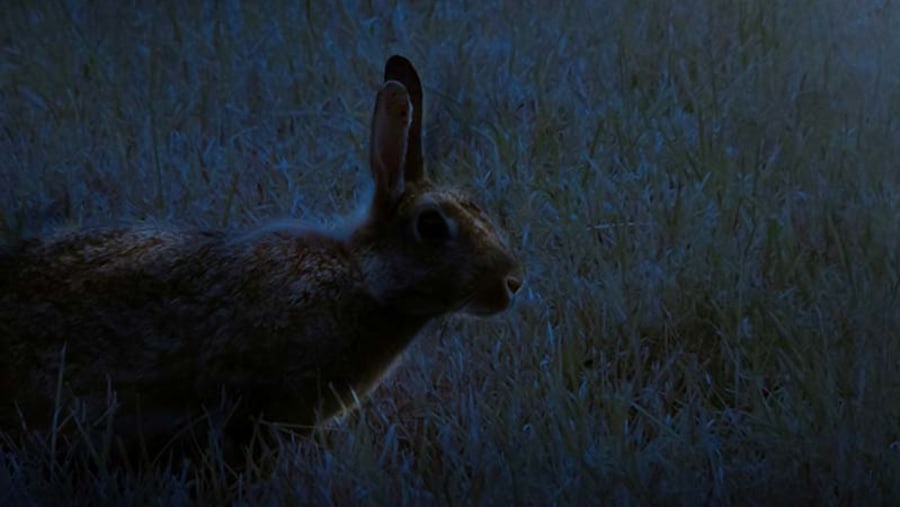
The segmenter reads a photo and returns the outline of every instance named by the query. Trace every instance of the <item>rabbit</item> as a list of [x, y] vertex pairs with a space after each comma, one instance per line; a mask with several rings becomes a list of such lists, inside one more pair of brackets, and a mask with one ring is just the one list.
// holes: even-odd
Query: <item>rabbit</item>
[[0, 251], [0, 433], [18, 430], [61, 431], [79, 416], [99, 427], [111, 423], [118, 442], [140, 440], [143, 451], [164, 449], [194, 421], [206, 417], [222, 421], [223, 432], [243, 450], [250, 444], [250, 428], [264, 420], [308, 429], [340, 412], [370, 391], [426, 324], [450, 313], [491, 316], [510, 307], [523, 282], [523, 268], [495, 223], [472, 199], [458, 189], [438, 187], [426, 176], [422, 148], [422, 84], [410, 60], [396, 54], [388, 59], [372, 117], [369, 161], [375, 189], [365, 215], [344, 233], [289, 223], [268, 224], [251, 231], [189, 230], [155, 224], [71, 230], [20, 241]]

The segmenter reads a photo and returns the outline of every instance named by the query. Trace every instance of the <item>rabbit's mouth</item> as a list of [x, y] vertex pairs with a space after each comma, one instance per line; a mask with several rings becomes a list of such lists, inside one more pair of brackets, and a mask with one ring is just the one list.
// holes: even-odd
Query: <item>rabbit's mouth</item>
[[523, 282], [519, 276], [509, 275], [499, 280], [490, 280], [475, 290], [460, 306], [460, 311], [469, 315], [483, 317], [494, 315], [507, 309], [512, 305], [515, 295], [521, 287]]
[[467, 305], [462, 309], [462, 313], [475, 317], [489, 317], [500, 313], [506, 309], [506, 307], [500, 308], [487, 308], [474, 305]]
[[511, 300], [505, 304], [488, 303], [472, 300], [461, 308], [460, 312], [471, 316], [480, 317], [487, 317], [495, 315], [504, 311], [511, 305]]

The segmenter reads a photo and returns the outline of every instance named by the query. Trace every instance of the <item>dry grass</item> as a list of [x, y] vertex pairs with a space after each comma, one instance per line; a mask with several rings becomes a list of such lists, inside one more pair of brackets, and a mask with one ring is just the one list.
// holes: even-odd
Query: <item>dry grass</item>
[[233, 477], [212, 462], [192, 476], [165, 472], [141, 475], [103, 468], [52, 467], [41, 450], [10, 450], [0, 460], [0, 505], [169, 505], [224, 504], [408, 505], [745, 504], [789, 503], [878, 505], [900, 500], [900, 311], [900, 244], [900, 6], [888, 1], [839, 2], [683, 1], [511, 2], [274, 1], [261, 8], [232, 2], [8, 2], [0, 14], [0, 228], [6, 241], [56, 225], [150, 218], [201, 225], [249, 224], [283, 216], [318, 217], [350, 211], [365, 192], [369, 114], [385, 57], [398, 51], [415, 61], [425, 81], [431, 170], [439, 180], [467, 183], [498, 213], [527, 262], [529, 285], [516, 309], [493, 321], [450, 320], [423, 337], [360, 413], [324, 428], [314, 439], [285, 442], [273, 469]]

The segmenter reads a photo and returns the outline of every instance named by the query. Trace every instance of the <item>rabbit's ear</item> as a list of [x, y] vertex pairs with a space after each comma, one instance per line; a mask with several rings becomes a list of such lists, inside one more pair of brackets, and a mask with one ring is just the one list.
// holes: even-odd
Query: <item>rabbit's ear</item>
[[407, 182], [420, 180], [424, 175], [422, 132], [423, 105], [423, 92], [420, 79], [412, 63], [404, 57], [399, 55], [393, 55], [385, 63], [384, 82], [396, 81], [404, 85], [409, 94], [412, 107], [412, 121], [409, 130], [404, 170], [404, 177]]
[[370, 145], [370, 166], [376, 186], [375, 199], [379, 208], [386, 209], [400, 197], [404, 188], [404, 169], [412, 111], [409, 94], [404, 85], [396, 81], [387, 81], [378, 93], [372, 121]]

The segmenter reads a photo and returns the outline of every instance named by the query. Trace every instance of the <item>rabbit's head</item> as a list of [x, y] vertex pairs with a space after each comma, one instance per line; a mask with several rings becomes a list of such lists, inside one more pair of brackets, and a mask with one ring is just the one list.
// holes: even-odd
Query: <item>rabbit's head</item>
[[350, 241], [359, 256], [369, 290], [381, 301], [405, 314], [427, 316], [457, 311], [475, 315], [489, 315], [507, 309], [522, 283], [522, 268], [508, 247], [503, 234], [479, 206], [461, 191], [434, 186], [425, 175], [422, 148], [422, 85], [411, 63], [403, 57], [393, 56], [386, 63], [384, 84], [377, 96], [371, 131], [370, 164], [375, 184], [375, 192], [367, 220], [354, 231]]

